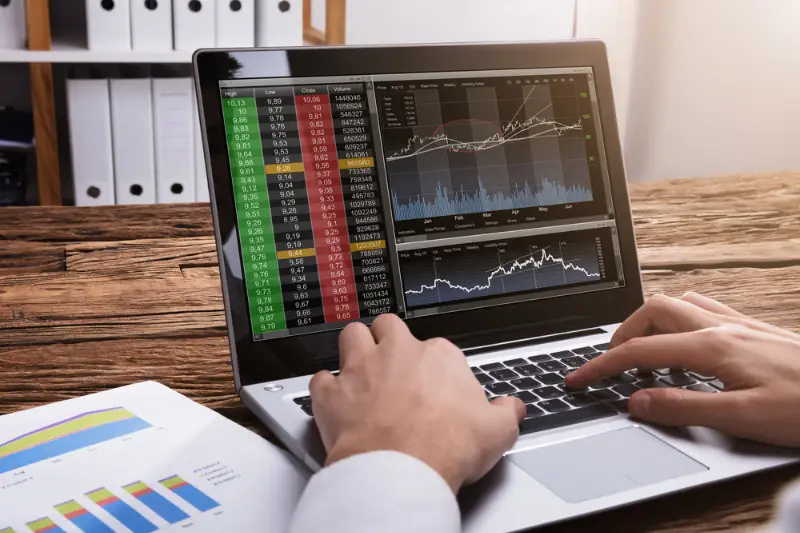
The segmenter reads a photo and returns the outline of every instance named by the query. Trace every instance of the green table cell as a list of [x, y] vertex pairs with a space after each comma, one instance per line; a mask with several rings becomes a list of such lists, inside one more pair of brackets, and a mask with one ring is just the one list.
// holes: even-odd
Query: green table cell
[[230, 107], [224, 106], [223, 113], [226, 123], [232, 122], [232, 119], [243, 117], [253, 117], [257, 119], [258, 115], [258, 111], [255, 105], [250, 105], [252, 106]]
[[252, 237], [264, 237], [264, 242], [274, 244], [274, 237], [272, 225], [256, 227], [240, 227], [240, 238], [242, 239], [242, 243], [249, 243], [245, 239]]
[[264, 253], [275, 254], [275, 246], [274, 242], [255, 243], [243, 242], [241, 246], [242, 248], [242, 256], [248, 256], [252, 254], [259, 254]]
[[240, 208], [240, 205], [255, 202], [264, 202], [266, 206], [270, 200], [268, 192], [266, 189], [252, 193], [241, 193], [237, 192], [235, 196], [235, 200], [237, 208]]
[[279, 281], [270, 281], [268, 286], [258, 287], [252, 286], [248, 287], [247, 293], [249, 298], [261, 298], [270, 297], [277, 298], [282, 301], [282, 287]]
[[237, 205], [238, 217], [239, 221], [246, 225], [248, 220], [257, 220], [259, 219], [263, 221], [265, 225], [268, 224], [271, 219], [271, 212], [269, 206], [267, 205], [260, 209], [243, 209]]
[[[239, 178], [257, 177], [262, 178], [264, 184], [266, 181], [266, 172], [265, 168], [257, 166], [251, 167], [241, 167], [231, 168], [231, 174], [235, 184]], [[239, 192], [239, 188], [237, 186], [237, 192]], [[244, 193], [248, 191], [240, 191]]]
[[273, 332], [274, 331], [279, 331], [287, 329], [286, 327], [285, 320], [280, 321], [282, 322], [263, 323], [259, 323], [254, 320], [252, 323], [253, 330], [256, 334]]

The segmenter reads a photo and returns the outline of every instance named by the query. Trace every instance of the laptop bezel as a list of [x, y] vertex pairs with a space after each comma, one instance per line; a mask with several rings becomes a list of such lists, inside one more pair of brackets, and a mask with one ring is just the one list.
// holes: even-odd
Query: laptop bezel
[[[601, 41], [546, 42], [486, 44], [410, 45], [382, 47], [308, 47], [277, 49], [199, 50], [194, 54], [195, 79], [203, 129], [210, 194], [234, 376], [237, 387], [311, 374], [319, 368], [319, 361], [324, 360], [330, 369], [335, 369], [336, 331], [254, 342], [252, 335], [243, 280], [232, 274], [241, 271], [241, 257], [235, 230], [236, 221], [221, 103], [219, 80], [252, 78], [252, 65], [259, 65], [257, 78], [329, 76], [574, 67], [593, 67], [606, 158], [616, 219], [625, 285], [619, 288], [448, 313], [407, 320], [412, 332], [420, 338], [444, 336], [464, 347], [492, 344], [558, 332], [586, 329], [621, 322], [643, 303], [642, 286], [606, 49]], [[240, 76], [232, 70], [231, 58], [247, 65], [250, 71]]]

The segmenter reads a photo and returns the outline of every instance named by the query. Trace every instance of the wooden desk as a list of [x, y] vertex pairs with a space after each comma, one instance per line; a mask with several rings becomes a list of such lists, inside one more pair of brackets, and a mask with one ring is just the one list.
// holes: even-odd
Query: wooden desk
[[[240, 404], [233, 390], [214, 241], [208, 204], [74, 208], [41, 207], [0, 209], [0, 414], [147, 379], [158, 380], [229, 417], [262, 433], [264, 427]], [[691, 289], [713, 296], [743, 312], [783, 327], [800, 329], [800, 173], [659, 182], [631, 187], [646, 292], [678, 295]], [[800, 475], [798, 466], [696, 490], [542, 530], [547, 532], [710, 531], [752, 526], [770, 519], [774, 494], [787, 481]]]

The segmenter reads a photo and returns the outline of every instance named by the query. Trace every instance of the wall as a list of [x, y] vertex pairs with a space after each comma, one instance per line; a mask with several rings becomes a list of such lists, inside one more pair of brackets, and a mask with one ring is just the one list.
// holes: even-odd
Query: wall
[[[573, 37], [575, 0], [455, 0], [406, 0], [400, 1], [378, 0], [347, 0], [347, 44], [378, 44], [428, 42], [538, 40], [569, 38]], [[324, 29], [324, 0], [313, 0], [312, 19], [314, 27]]]
[[[796, 96], [800, 81], [800, 2], [793, 0], [639, 0], [638, 10], [625, 12], [625, 4], [636, 0], [581, 0], [578, 13], [578, 36], [628, 35], [620, 41], [611, 40], [613, 72], [616, 57], [615, 89], [621, 93], [617, 95], [618, 113], [625, 124], [623, 142], [629, 179], [638, 180], [800, 169], [800, 129], [795, 121], [800, 115], [800, 100]], [[606, 15], [605, 23], [588, 24], [582, 5], [591, 2], [616, 4], [615, 16]]]

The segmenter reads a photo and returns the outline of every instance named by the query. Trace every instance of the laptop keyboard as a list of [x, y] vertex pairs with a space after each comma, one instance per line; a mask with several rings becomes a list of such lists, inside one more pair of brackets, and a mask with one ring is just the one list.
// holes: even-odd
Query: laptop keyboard
[[[694, 391], [715, 393], [723, 390], [723, 384], [713, 376], [705, 376], [697, 373], [660, 369], [650, 373], [632, 371], [610, 378], [605, 378], [580, 391], [570, 391], [564, 384], [564, 377], [582, 365], [606, 351], [609, 345], [605, 343], [522, 358], [517, 358], [470, 367], [474, 376], [484, 388], [487, 398], [491, 399], [501, 396], [516, 396], [526, 405], [526, 416], [520, 427], [520, 434], [528, 434], [614, 416], [618, 413], [627, 413], [627, 401], [637, 390], [660, 387], [683, 388]], [[292, 400], [309, 416], [313, 416], [311, 396], [303, 396]]]

